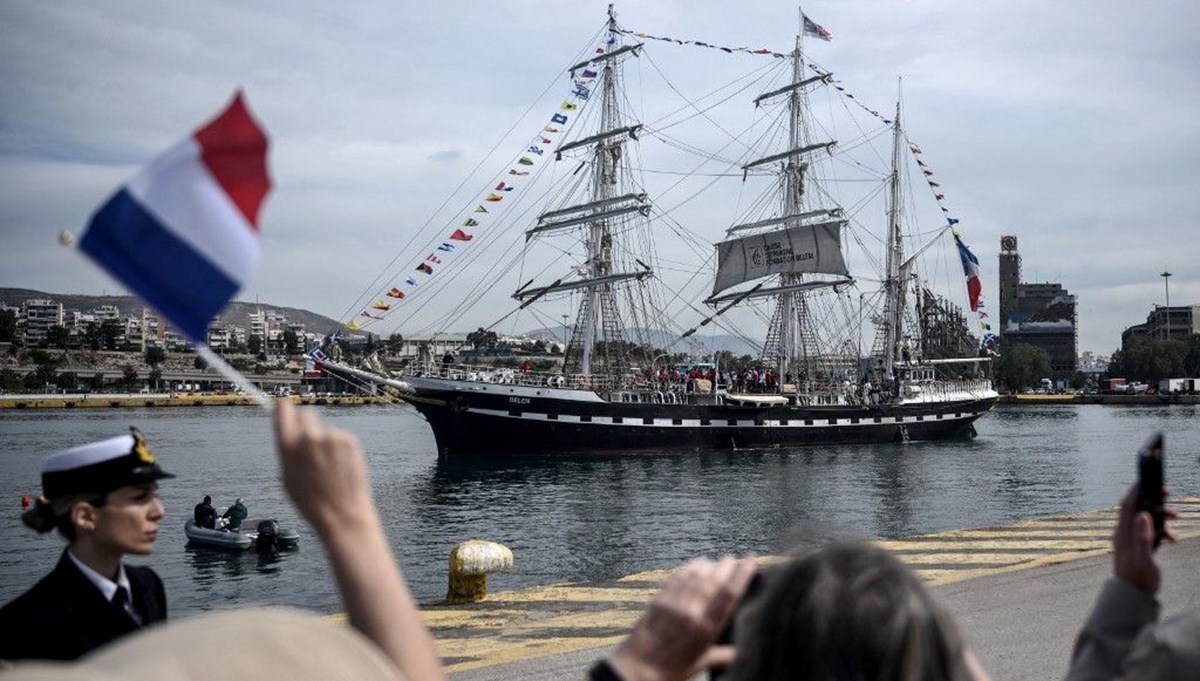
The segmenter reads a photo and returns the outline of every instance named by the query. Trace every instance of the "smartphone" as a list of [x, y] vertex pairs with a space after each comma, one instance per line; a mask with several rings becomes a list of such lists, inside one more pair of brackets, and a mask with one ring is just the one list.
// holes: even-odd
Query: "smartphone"
[[1154, 529], [1154, 548], [1158, 547], [1165, 535], [1164, 481], [1163, 464], [1163, 436], [1160, 432], [1154, 434], [1139, 451], [1138, 458], [1138, 510], [1149, 512], [1153, 521]]

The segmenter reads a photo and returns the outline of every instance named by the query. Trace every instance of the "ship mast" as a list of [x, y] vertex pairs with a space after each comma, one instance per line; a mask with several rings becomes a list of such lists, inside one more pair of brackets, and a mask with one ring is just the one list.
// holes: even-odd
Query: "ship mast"
[[[796, 303], [802, 294], [790, 292], [781, 294], [779, 305], [779, 335], [781, 352], [779, 371], [780, 380], [793, 373], [793, 368], [797, 360], [797, 343], [798, 329]], [[786, 167], [784, 182], [783, 215], [795, 215], [801, 212], [804, 175], [807, 165], [801, 158], [791, 157]], [[802, 114], [804, 88], [794, 88], [789, 97], [789, 150], [804, 147]], [[803, 16], [801, 12], [799, 32], [796, 37], [793, 55], [793, 83], [803, 83], [803, 54], [802, 50]], [[785, 275], [780, 282], [782, 286], [799, 284], [803, 275]]]
[[902, 268], [903, 256], [900, 227], [901, 218], [900, 169], [903, 137], [900, 125], [900, 108], [897, 104], [893, 125], [892, 171], [889, 179], [887, 216], [888, 226], [886, 265], [887, 269], [885, 318], [886, 334], [884, 365], [884, 377], [894, 379], [894, 366], [900, 354], [900, 347], [903, 339], [902, 328], [905, 289], [907, 284], [904, 272], [909, 268]]
[[[562, 144], [553, 153], [560, 161], [565, 152], [587, 148], [592, 149], [588, 162], [592, 170], [591, 196], [587, 202], [544, 212], [538, 216], [537, 225], [525, 231], [527, 238], [582, 229], [582, 240], [586, 261], [577, 271], [582, 278], [565, 276], [546, 286], [531, 287], [527, 284], [512, 295], [524, 308], [551, 292], [581, 291], [581, 300], [571, 338], [565, 351], [564, 371], [590, 375], [600, 362], [608, 374], [621, 374], [629, 360], [623, 342], [625, 330], [617, 304], [615, 287], [623, 282], [640, 281], [653, 274], [651, 267], [639, 261], [640, 269], [615, 272], [613, 234], [619, 221], [649, 215], [652, 206], [644, 193], [618, 194], [624, 141], [635, 138], [641, 124], [622, 126], [617, 93], [620, 71], [617, 61], [638, 52], [642, 43], [613, 47], [568, 68], [573, 80], [580, 69], [601, 69], [600, 128], [596, 134]], [[615, 13], [609, 5], [608, 31], [614, 42], [618, 34]], [[598, 357], [596, 341], [599, 336], [609, 341]]]
[[[605, 294], [611, 291], [611, 285], [602, 284], [586, 288], [581, 308], [582, 340], [580, 371], [584, 374], [590, 374], [598, 311], [602, 316], [613, 314], [613, 310], [600, 310], [611, 302]], [[617, 182], [617, 166], [621, 153], [621, 140], [615, 140], [610, 143], [597, 144], [593, 161], [593, 201], [604, 202], [613, 198], [613, 190]], [[586, 241], [586, 249], [591, 277], [605, 277], [612, 272], [612, 251], [611, 234], [606, 221], [596, 220], [590, 224]], [[619, 120], [616, 95], [619, 71], [616, 60], [606, 60], [602, 82], [600, 135], [606, 136], [617, 127]], [[615, 36], [617, 27], [614, 8], [611, 3], [608, 7], [608, 35]]]

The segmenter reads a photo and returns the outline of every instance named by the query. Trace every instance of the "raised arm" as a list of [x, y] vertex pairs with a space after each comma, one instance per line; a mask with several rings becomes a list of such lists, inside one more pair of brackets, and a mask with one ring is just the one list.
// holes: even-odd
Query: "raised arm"
[[284, 485], [297, 508], [313, 527], [327, 553], [352, 626], [378, 645], [406, 677], [415, 681], [438, 681], [446, 679], [436, 647], [389, 548], [371, 495], [362, 448], [354, 434], [322, 424], [314, 411], [283, 400], [276, 402], [275, 429]]
[[[1130, 488], [1122, 501], [1115, 529], [1112, 536], [1114, 576], [1105, 583], [1092, 612], [1077, 638], [1066, 681], [1112, 680], [1121, 678], [1122, 664], [1132, 649], [1135, 639], [1145, 626], [1158, 620], [1160, 606], [1156, 598], [1161, 582], [1160, 565], [1154, 553], [1154, 528], [1149, 513], [1137, 509], [1138, 488], [1136, 484]], [[1175, 535], [1168, 530], [1167, 539], [1174, 542]], [[1167, 510], [1168, 518], [1175, 517], [1175, 513]]]

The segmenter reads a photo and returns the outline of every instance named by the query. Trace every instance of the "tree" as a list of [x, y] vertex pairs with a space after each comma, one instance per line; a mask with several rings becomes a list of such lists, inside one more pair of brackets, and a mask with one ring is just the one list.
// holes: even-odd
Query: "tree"
[[47, 343], [48, 347], [63, 349], [67, 349], [70, 338], [69, 330], [65, 327], [60, 325], [51, 325], [47, 331]]
[[30, 372], [25, 374], [22, 380], [22, 387], [25, 391], [30, 392], [41, 390], [44, 385], [35, 372]]
[[157, 393], [160, 389], [160, 383], [163, 371], [157, 366], [153, 366], [148, 373], [147, 385], [153, 385], [153, 388]]
[[1017, 391], [1028, 387], [1051, 375], [1049, 354], [1046, 350], [1026, 344], [1017, 343], [1010, 346], [1003, 347], [994, 367], [996, 381], [1013, 391]]
[[13, 343], [17, 341], [17, 319], [16, 312], [13, 310], [0, 310], [0, 342], [6, 342]]
[[399, 333], [393, 333], [388, 337], [386, 346], [387, 348], [386, 354], [393, 354], [400, 350], [403, 344], [403, 336]]
[[208, 365], [206, 361], [200, 356], [196, 356], [193, 361], [193, 367], [198, 370], [202, 371], [207, 369]]
[[119, 321], [110, 319], [102, 322], [100, 326], [100, 332], [102, 345], [105, 350], [113, 351], [117, 349], [118, 340], [124, 331]]
[[1119, 351], [1113, 353], [1108, 372], [1108, 376], [1127, 378], [1131, 380], [1152, 383], [1163, 379], [1197, 375], [1195, 370], [1200, 369], [1200, 336], [1194, 335], [1186, 341], [1174, 339], [1145, 339]]
[[467, 337], [467, 342], [471, 344], [475, 349], [494, 348], [498, 342], [498, 336], [494, 331], [486, 330], [481, 327], [474, 331], [469, 333]]
[[1076, 371], [1071, 375], [1070, 384], [1071, 388], [1075, 390], [1079, 390], [1083, 388], [1087, 380], [1086, 375], [1080, 371]]
[[82, 346], [89, 350], [96, 351], [100, 350], [103, 344], [103, 337], [100, 325], [93, 322], [88, 322], [84, 329], [82, 341]]
[[124, 389], [131, 392], [136, 390], [138, 382], [138, 372], [132, 364], [125, 364], [123, 368], [122, 377], [122, 385]]
[[247, 341], [247, 349], [250, 354], [257, 355], [262, 351], [263, 342], [260, 336], [255, 335], [249, 337]]
[[36, 367], [33, 373], [37, 379], [39, 388], [47, 384], [55, 383], [58, 366], [64, 361], [62, 355], [53, 355], [41, 349], [30, 352], [30, 357]]
[[282, 337], [285, 347], [285, 351], [288, 356], [298, 354], [300, 345], [298, 335], [295, 331], [288, 329], [283, 332]]
[[146, 348], [144, 359], [146, 363], [153, 368], [156, 368], [166, 360], [166, 352], [161, 346], [150, 346]]
[[64, 372], [57, 375], [57, 383], [59, 387], [68, 392], [74, 392], [78, 388], [79, 382], [77, 374], [74, 372]]
[[4, 369], [0, 371], [0, 390], [7, 392], [15, 391], [21, 389], [22, 383], [22, 377], [14, 371], [10, 369]]

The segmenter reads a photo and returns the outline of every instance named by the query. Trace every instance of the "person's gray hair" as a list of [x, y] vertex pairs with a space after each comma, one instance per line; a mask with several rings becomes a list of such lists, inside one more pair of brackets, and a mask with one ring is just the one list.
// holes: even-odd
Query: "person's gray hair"
[[739, 612], [735, 626], [735, 644], [739, 652], [730, 677], [737, 681], [819, 680], [824, 681], [957, 681], [972, 678], [966, 666], [964, 641], [951, 617], [937, 604], [918, 576], [887, 551], [866, 542], [836, 544], [763, 571], [761, 588]]

